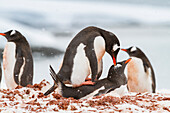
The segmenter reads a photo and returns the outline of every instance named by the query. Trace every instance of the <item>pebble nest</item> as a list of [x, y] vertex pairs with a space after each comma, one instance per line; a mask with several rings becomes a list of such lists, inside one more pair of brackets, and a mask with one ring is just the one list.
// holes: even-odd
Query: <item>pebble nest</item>
[[43, 80], [40, 84], [29, 85], [26, 87], [17, 86], [14, 90], [5, 89], [1, 89], [0, 92], [0, 112], [5, 113], [29, 113], [46, 112], [50, 113], [55, 112], [63, 112], [86, 113], [90, 113], [95, 112], [104, 113], [127, 112], [131, 113], [136, 112], [170, 112], [170, 94], [156, 93], [128, 93], [123, 96], [113, 96], [111, 93], [109, 94], [102, 95], [85, 99], [81, 99], [77, 100], [73, 98], [65, 98], [60, 95], [55, 91], [49, 95], [44, 97], [43, 92], [44, 88], [50, 85], [47, 81]]

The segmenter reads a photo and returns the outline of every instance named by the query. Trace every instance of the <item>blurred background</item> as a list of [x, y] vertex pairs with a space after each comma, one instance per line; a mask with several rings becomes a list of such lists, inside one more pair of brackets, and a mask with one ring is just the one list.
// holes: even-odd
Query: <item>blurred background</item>
[[[42, 80], [45, 79], [53, 83], [51, 76], [49, 74], [49, 65], [52, 65], [57, 72], [61, 62], [66, 48], [71, 40], [79, 31], [88, 26], [96, 26], [112, 32], [118, 37], [121, 43], [121, 48], [126, 48], [134, 45], [142, 49], [146, 55], [147, 55], [151, 62], [155, 71], [157, 85], [157, 89], [170, 89], [170, 76], [168, 70], [170, 67], [170, 25], [170, 0], [126, 0], [67, 0], [14, 0], [1, 0], [0, 5], [0, 32], [5, 32], [12, 29], [15, 29], [19, 31], [26, 37], [30, 44], [33, 52], [34, 62], [34, 83], [38, 83]], [[105, 53], [104, 60], [104, 69], [102, 77], [106, 77], [108, 72], [109, 67], [112, 65], [112, 61], [109, 55]], [[2, 56], [4, 47], [6, 43], [6, 39], [1, 36], [0, 39], [1, 65], [2, 63]], [[119, 52], [118, 61], [120, 61], [128, 58], [127, 54], [123, 52]], [[3, 79], [2, 86], [5, 87]]]

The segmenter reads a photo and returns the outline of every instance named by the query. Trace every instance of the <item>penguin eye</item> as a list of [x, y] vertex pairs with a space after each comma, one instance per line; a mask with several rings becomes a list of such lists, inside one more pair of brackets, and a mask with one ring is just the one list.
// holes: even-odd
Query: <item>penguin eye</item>
[[12, 30], [11, 34], [10, 32], [10, 36], [14, 35], [15, 33], [16, 35], [16, 31], [15, 30]]

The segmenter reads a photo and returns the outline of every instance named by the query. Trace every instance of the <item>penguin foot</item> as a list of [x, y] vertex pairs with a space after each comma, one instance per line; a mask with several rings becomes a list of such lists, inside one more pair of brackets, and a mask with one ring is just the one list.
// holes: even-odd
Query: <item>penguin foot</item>
[[86, 81], [81, 84], [82, 85], [94, 85], [96, 83], [91, 81], [90, 81]]
[[85, 85], [94, 85], [96, 83], [91, 81], [90, 81], [86, 81], [81, 84], [79, 85], [73, 85], [73, 87], [79, 87]]
[[86, 78], [85, 81], [91, 81], [91, 78]]

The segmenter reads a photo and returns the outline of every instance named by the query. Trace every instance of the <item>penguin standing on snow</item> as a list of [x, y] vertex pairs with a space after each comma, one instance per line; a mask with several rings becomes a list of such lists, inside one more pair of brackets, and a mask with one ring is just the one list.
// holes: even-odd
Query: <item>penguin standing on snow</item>
[[[94, 84], [94, 81], [98, 79], [101, 75], [102, 69], [102, 58], [106, 51], [112, 58], [115, 66], [116, 64], [116, 58], [118, 53], [120, 49], [120, 44], [118, 38], [112, 33], [96, 27], [87, 27], [78, 33], [73, 39], [68, 46], [66, 50], [61, 68], [57, 74], [61, 80], [65, 83], [70, 83], [74, 86], [79, 86], [83, 84]], [[45, 95], [47, 95], [51, 92], [56, 88], [55, 84], [49, 89], [48, 94], [46, 91]], [[85, 82], [85, 80], [91, 73], [91, 81]]]
[[97, 80], [94, 85], [83, 85], [79, 87], [69, 87], [65, 85], [55, 72], [51, 66], [50, 67], [50, 74], [52, 77], [56, 85], [57, 83], [58, 87], [58, 93], [62, 95], [64, 97], [69, 98], [67, 97], [72, 97], [76, 99], [85, 98], [83, 99], [93, 96], [97, 96], [103, 94], [109, 93], [109, 92], [117, 90], [121, 88], [121, 86], [127, 85], [127, 81], [126, 77], [124, 73], [124, 68], [125, 70], [126, 64], [132, 59], [129, 59], [122, 62], [117, 63], [115, 66], [113, 65], [110, 67], [107, 78], [101, 79], [102, 80]]
[[15, 30], [11, 30], [5, 33], [0, 33], [0, 35], [4, 36], [7, 40], [8, 41], [5, 47], [3, 57], [3, 65], [5, 80], [7, 88], [13, 89], [18, 85], [24, 86], [24, 87], [28, 85], [29, 84], [33, 85], [33, 62], [32, 53], [29, 45], [25, 37], [19, 32]]
[[155, 76], [154, 71], [151, 64], [145, 54], [138, 48], [134, 46], [131, 47], [127, 49], [121, 49], [126, 52], [127, 52], [132, 59], [129, 63], [127, 67], [128, 84], [128, 87], [129, 91], [134, 92], [139, 92], [141, 93], [146, 92], [153, 93], [157, 92], [154, 90], [156, 89]]

